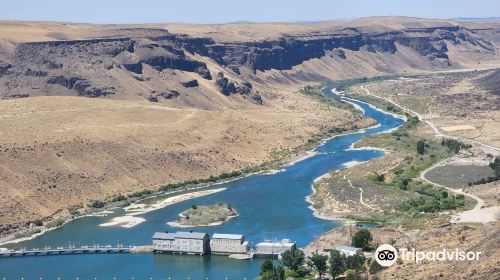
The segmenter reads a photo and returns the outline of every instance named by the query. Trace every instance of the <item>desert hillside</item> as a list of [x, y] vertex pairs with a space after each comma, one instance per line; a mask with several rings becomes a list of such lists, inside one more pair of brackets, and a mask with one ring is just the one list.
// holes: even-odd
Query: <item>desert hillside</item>
[[500, 21], [466, 22], [390, 17], [304, 24], [289, 23], [206, 25], [154, 24], [140, 25], [103, 25], [45, 22], [0, 21], [0, 178], [0, 228], [4, 230], [23, 226], [36, 219], [42, 219], [68, 212], [67, 208], [78, 203], [86, 204], [92, 199], [104, 199], [113, 195], [155, 188], [161, 185], [206, 177], [257, 165], [269, 160], [271, 152], [304, 145], [313, 135], [337, 128], [348, 129], [372, 125], [372, 121], [341, 108], [336, 108], [298, 93], [300, 87], [329, 80], [390, 74], [472, 69], [497, 68], [500, 64], [499, 39]]
[[500, 96], [499, 69], [491, 70], [447, 73], [424, 75], [407, 79], [396, 79], [354, 89], [361, 93], [370, 93], [390, 100], [405, 107], [410, 108], [424, 119], [433, 123], [438, 131], [445, 134], [463, 139], [475, 140], [494, 147], [500, 147], [500, 132], [497, 128], [500, 117]]
[[295, 85], [300, 82], [380, 75], [391, 73], [415, 72], [464, 68], [495, 68], [499, 60], [498, 51], [500, 39], [497, 34], [500, 26], [497, 22], [460, 22], [403, 18], [369, 18], [354, 21], [299, 24], [161, 25], [96, 25], [40, 22], [0, 22], [0, 97], [7, 98], [47, 95], [73, 95], [119, 99], [147, 99], [177, 106], [193, 106], [210, 109], [220, 106], [237, 107], [243, 99], [260, 104], [268, 86]]

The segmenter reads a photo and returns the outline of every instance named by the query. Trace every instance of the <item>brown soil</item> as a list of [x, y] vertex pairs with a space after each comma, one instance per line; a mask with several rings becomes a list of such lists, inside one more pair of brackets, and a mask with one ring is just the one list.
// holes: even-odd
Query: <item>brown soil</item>
[[[476, 71], [478, 72], [449, 73], [442, 75], [432, 75], [407, 79], [392, 80], [364, 86], [373, 94], [392, 100], [402, 106], [418, 113], [425, 119], [430, 121], [437, 127], [443, 130], [444, 134], [479, 141], [496, 147], [500, 147], [500, 135], [497, 128], [500, 117], [500, 97], [488, 83], [488, 87], [482, 87], [482, 78], [486, 77], [496, 71]], [[465, 125], [470, 129], [459, 129]]]
[[161, 185], [192, 179], [198, 179], [257, 165], [269, 159], [271, 150], [295, 147], [306, 143], [310, 136], [335, 126], [349, 128], [356, 123], [359, 127], [372, 125], [371, 120], [352, 116], [350, 112], [332, 108], [292, 92], [284, 92], [279, 103], [242, 110], [232, 110], [210, 111], [192, 108], [178, 109], [143, 101], [107, 100], [76, 97], [41, 97], [0, 101], [0, 126], [2, 130], [0, 137], [0, 182], [2, 189], [0, 196], [0, 224], [5, 228], [66, 211], [66, 207], [80, 203], [88, 204], [91, 199], [103, 199], [117, 193], [129, 193], [140, 190], [156, 188]]

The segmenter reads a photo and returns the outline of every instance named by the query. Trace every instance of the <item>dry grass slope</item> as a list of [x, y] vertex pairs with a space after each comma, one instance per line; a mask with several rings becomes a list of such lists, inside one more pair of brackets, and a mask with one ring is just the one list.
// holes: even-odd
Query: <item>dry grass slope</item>
[[295, 93], [283, 94], [282, 106], [237, 110], [211, 111], [192, 108], [179, 109], [143, 101], [107, 100], [76, 97], [41, 97], [0, 101], [0, 126], [2, 130], [0, 137], [0, 183], [3, 187], [0, 196], [0, 224], [6, 227], [68, 211], [66, 207], [83, 202], [87, 204], [90, 199], [103, 199], [116, 193], [129, 193], [147, 188], [156, 188], [164, 184], [209, 177], [220, 173], [257, 165], [269, 159], [272, 149], [296, 147], [306, 142], [310, 136], [335, 126], [348, 128], [355, 123], [361, 126], [370, 125], [371, 121], [351, 116], [351, 112], [338, 110], [321, 104]]

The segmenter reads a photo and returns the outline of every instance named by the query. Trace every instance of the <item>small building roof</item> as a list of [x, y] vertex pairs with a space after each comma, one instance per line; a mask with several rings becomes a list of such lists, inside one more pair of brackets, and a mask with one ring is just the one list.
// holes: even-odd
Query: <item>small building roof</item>
[[173, 240], [177, 238], [186, 239], [204, 239], [207, 234], [206, 233], [196, 232], [183, 232], [179, 231], [175, 233], [167, 232], [157, 232], [153, 235], [152, 239], [169, 240]]
[[362, 249], [360, 248], [355, 247], [340, 245], [342, 246], [336, 246], [335, 249], [340, 250], [353, 251], [357, 251]]
[[243, 237], [243, 235], [239, 234], [223, 234], [215, 233], [212, 235], [212, 239], [226, 239], [237, 240], [241, 240]]
[[192, 232], [177, 231], [175, 235], [176, 238], [189, 239], [204, 239], [207, 234], [208, 233], [195, 232], [190, 231]]
[[153, 239], [170, 240], [176, 239], [175, 238], [175, 233], [163, 232], [155, 232], [152, 238]]
[[290, 248], [294, 246], [296, 244], [292, 242], [287, 243], [275, 242], [262, 242], [255, 245], [258, 247], [285, 247]]

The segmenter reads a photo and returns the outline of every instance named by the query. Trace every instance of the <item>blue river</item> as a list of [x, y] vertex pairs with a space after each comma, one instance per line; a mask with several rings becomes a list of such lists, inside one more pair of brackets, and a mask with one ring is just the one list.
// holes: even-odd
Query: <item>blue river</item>
[[[257, 243], [266, 239], [280, 239], [285, 237], [297, 242], [297, 246], [304, 246], [325, 232], [341, 225], [339, 221], [320, 219], [314, 216], [309, 204], [304, 198], [310, 194], [313, 180], [333, 169], [340, 169], [345, 164], [352, 161], [365, 161], [382, 156], [383, 152], [376, 150], [351, 150], [350, 146], [363, 137], [387, 131], [403, 124], [403, 120], [376, 109], [361, 101], [350, 100], [364, 110], [364, 114], [377, 120], [380, 125], [357, 133], [340, 136], [330, 139], [316, 149], [317, 154], [292, 165], [285, 166], [281, 172], [266, 175], [262, 174], [250, 176], [217, 186], [226, 187], [226, 191], [182, 202], [141, 215], [146, 221], [132, 228], [112, 227], [99, 227], [98, 225], [125, 213], [122, 209], [115, 210], [115, 214], [105, 217], [85, 217], [68, 223], [62, 227], [28, 241], [7, 246], [11, 248], [36, 248], [66, 246], [70, 243], [75, 245], [110, 244], [144, 245], [151, 244], [151, 237], [155, 231], [176, 231], [165, 223], [176, 219], [179, 213], [195, 204], [199, 205], [221, 202], [230, 203], [241, 215], [220, 226], [199, 228], [193, 228], [195, 231], [244, 234], [250, 242]], [[68, 255], [0, 258], [0, 279], [98, 279], [194, 279], [254, 279], [258, 274], [262, 260], [234, 260], [224, 256], [185, 256], [147, 253], [137, 254]], [[324, 88], [323, 92], [327, 97], [345, 99], [331, 92], [333, 84]]]

